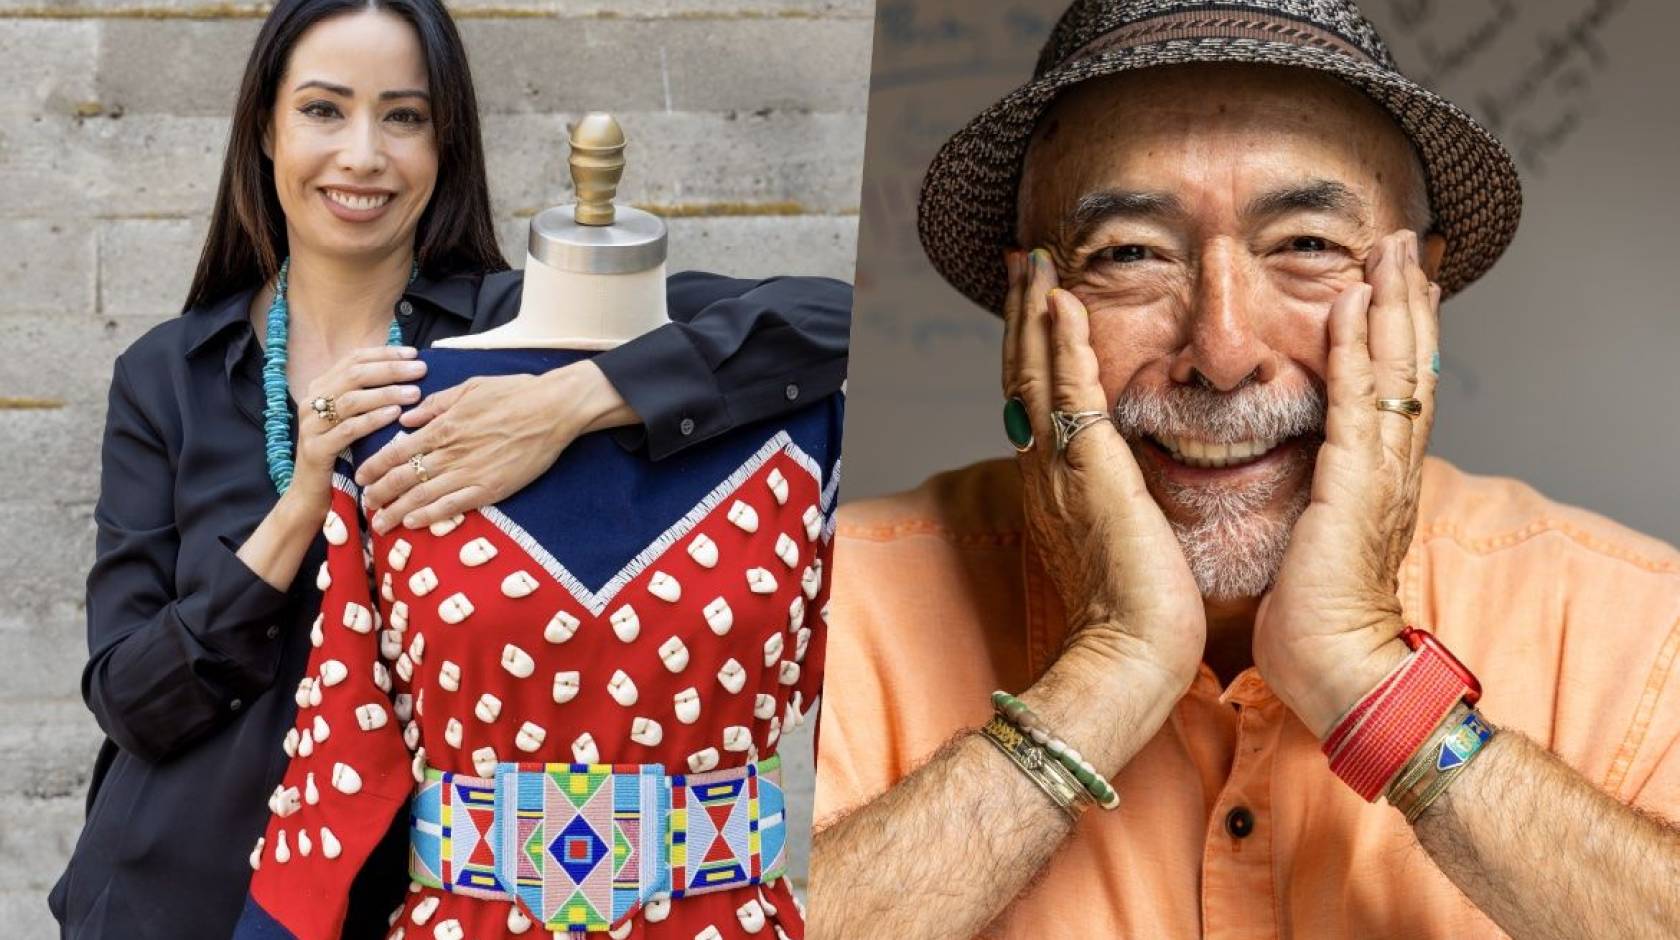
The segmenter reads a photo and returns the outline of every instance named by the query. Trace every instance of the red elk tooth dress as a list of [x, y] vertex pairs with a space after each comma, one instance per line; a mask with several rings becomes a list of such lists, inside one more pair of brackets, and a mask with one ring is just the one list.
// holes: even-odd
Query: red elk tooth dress
[[[396, 423], [356, 444], [341, 463], [324, 528], [329, 553], [317, 579], [323, 593], [307, 677], [295, 691], [298, 716], [283, 745], [291, 763], [269, 805], [274, 815], [250, 858], [256, 870], [236, 938], [338, 938], [357, 870], [399, 813], [407, 812], [424, 768], [490, 778], [497, 763], [661, 765], [673, 776], [773, 764], [779, 734], [811, 708], [820, 689], [830, 543], [843, 405], [837, 394], [775, 419], [737, 429], [656, 463], [626, 451], [604, 433], [581, 437], [535, 482], [501, 502], [428, 527], [373, 535], [361, 507], [352, 469], [398, 432]], [[803, 918], [784, 877], [705, 893], [655, 898], [616, 918], [609, 935], [651, 939], [802, 938]], [[519, 902], [442, 891], [414, 880], [388, 936], [408, 940], [474, 940], [543, 935], [544, 922]], [[420, 353], [428, 365], [423, 394], [477, 375], [541, 373], [589, 354], [541, 349], [432, 349]], [[457, 857], [487, 867], [493, 849], [484, 818], [457, 807], [452, 818]], [[786, 827], [761, 848], [764, 874], [780, 874]], [[720, 817], [712, 845], [687, 845], [690, 860], [728, 851]]]

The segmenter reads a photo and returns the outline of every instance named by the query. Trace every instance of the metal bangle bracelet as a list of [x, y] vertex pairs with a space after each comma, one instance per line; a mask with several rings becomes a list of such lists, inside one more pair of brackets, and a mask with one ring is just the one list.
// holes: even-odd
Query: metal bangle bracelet
[[1076, 781], [1072, 780], [1070, 775], [1057, 772], [1056, 761], [1042, 749], [1001, 716], [995, 716], [979, 730], [980, 735], [996, 747], [1032, 781], [1070, 821], [1076, 822], [1090, 801]]

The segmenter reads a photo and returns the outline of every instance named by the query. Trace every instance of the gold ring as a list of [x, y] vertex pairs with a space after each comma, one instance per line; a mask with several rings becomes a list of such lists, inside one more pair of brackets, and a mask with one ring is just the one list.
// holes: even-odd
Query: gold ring
[[415, 471], [420, 481], [424, 483], [429, 481], [429, 475], [422, 462], [425, 455], [424, 453], [417, 453], [409, 458], [408, 462]]
[[337, 423], [339, 417], [335, 408], [335, 399], [331, 396], [318, 396], [310, 402], [311, 408], [317, 416], [325, 419], [332, 423]]
[[1377, 410], [1397, 413], [1414, 420], [1423, 412], [1423, 404], [1418, 398], [1377, 398], [1376, 403]]

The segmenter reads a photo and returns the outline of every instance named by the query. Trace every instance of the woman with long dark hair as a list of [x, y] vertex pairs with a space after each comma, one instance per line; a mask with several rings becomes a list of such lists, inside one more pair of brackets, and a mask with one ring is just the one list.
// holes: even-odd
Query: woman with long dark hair
[[[269, 815], [264, 804], [288, 763], [280, 744], [297, 713], [293, 694], [308, 662], [335, 457], [352, 443], [402, 417], [404, 445], [428, 450], [427, 468], [464, 484], [451, 490], [424, 485], [409, 462], [386, 459], [363, 498], [382, 507], [374, 528], [422, 527], [512, 494], [539, 475], [581, 434], [613, 427], [623, 446], [662, 456], [840, 388], [851, 294], [842, 283], [805, 277], [749, 282], [696, 274], [670, 279], [671, 324], [607, 352], [537, 375], [503, 377], [419, 398], [417, 349], [443, 338], [495, 327], [513, 318], [520, 300], [521, 273], [509, 270], [495, 245], [473, 85], [456, 27], [438, 0], [281, 0], [263, 24], [244, 73], [210, 230], [183, 314], [141, 336], [114, 364], [103, 449], [96, 560], [88, 578], [89, 661], [83, 675], [83, 695], [106, 735], [90, 785], [87, 825], [49, 902], [67, 937], [223, 938], [234, 928], [251, 874], [247, 858]], [[406, 885], [406, 820], [398, 819], [355, 883], [344, 936], [380, 936]], [[333, 417], [296, 402], [334, 401]]]

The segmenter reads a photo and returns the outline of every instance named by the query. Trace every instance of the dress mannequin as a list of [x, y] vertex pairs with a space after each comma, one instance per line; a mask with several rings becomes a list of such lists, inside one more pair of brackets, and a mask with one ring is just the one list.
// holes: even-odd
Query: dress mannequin
[[570, 167], [577, 198], [575, 205], [551, 207], [532, 218], [520, 310], [513, 320], [495, 329], [437, 341], [434, 346], [450, 348], [562, 348], [594, 350], [608, 349], [666, 323], [666, 227], [661, 218], [632, 207], [616, 207], [612, 201], [624, 168], [625, 137], [618, 123], [608, 114], [592, 111], [572, 130]]
[[[342, 456], [324, 532], [329, 550], [315, 582], [323, 594], [295, 723], [282, 743], [288, 764], [265, 835], [251, 851], [252, 889], [235, 940], [336, 940], [353, 882], [394, 819], [408, 822], [410, 887], [388, 936], [453, 940], [597, 934], [620, 940], [803, 940], [803, 919], [786, 880], [788, 829], [777, 744], [784, 729], [800, 724], [820, 692], [843, 402], [833, 394], [774, 418], [746, 424], [657, 463], [600, 433], [580, 436], [537, 480], [500, 501], [421, 529], [370, 533], [354, 470], [397, 432], [389, 426], [360, 439]], [[666, 323], [665, 228], [658, 218], [610, 202], [623, 168], [623, 136], [610, 116], [590, 115], [573, 131], [571, 164], [579, 201], [533, 219], [520, 313], [508, 325], [424, 348], [423, 394], [475, 376], [542, 373], [589, 357]]]

